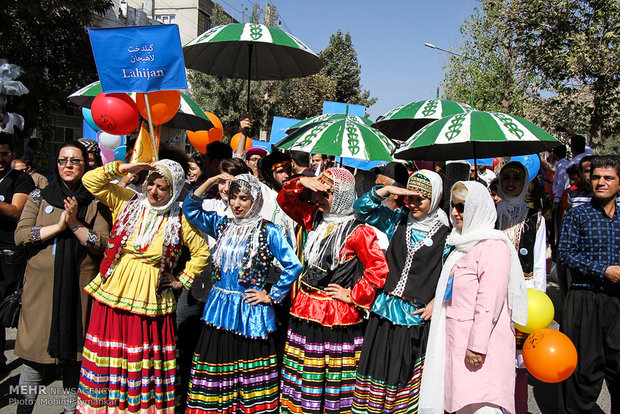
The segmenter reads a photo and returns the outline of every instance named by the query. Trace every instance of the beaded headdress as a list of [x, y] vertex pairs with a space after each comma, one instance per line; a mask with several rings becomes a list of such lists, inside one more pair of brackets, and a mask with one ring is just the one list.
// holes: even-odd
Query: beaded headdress
[[418, 193], [429, 199], [433, 198], [432, 197], [432, 184], [430, 180], [424, 175], [420, 173], [416, 172], [408, 179], [407, 189]]

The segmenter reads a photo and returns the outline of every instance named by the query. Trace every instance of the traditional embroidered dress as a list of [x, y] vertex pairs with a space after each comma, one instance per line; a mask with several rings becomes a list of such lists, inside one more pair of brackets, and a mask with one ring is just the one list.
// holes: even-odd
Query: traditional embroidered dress
[[354, 207], [359, 218], [387, 233], [391, 241], [386, 254], [389, 270], [385, 286], [379, 293], [372, 306], [356, 377], [353, 411], [359, 413], [417, 413], [420, 382], [429, 324], [414, 312], [425, 307], [433, 298], [441, 270], [442, 256], [448, 252], [445, 241], [449, 233], [448, 220], [444, 212], [438, 208], [443, 190], [442, 180], [437, 174], [428, 170], [419, 170], [409, 180], [407, 188], [425, 196], [431, 201], [430, 210], [424, 218], [416, 219], [404, 209], [393, 210], [380, 204], [385, 198], [378, 195], [376, 187], [356, 201]]
[[[385, 257], [377, 244], [376, 234], [372, 228], [356, 220], [352, 213], [355, 194], [353, 177], [346, 169], [332, 168], [325, 171], [319, 179], [334, 192], [330, 213], [319, 214], [318, 206], [308, 204], [297, 199], [303, 188], [296, 179], [288, 182], [278, 195], [278, 201], [286, 213], [310, 232], [304, 250], [305, 268], [301, 281], [301, 287], [294, 299], [283, 361], [280, 404], [282, 412], [305, 413], [351, 413], [356, 370], [360, 355], [363, 339], [363, 316], [374, 300], [377, 289], [383, 286], [387, 272]], [[350, 297], [353, 303], [347, 303], [330, 298], [325, 290], [332, 283], [351, 290]]]
[[168, 159], [156, 163], [156, 169], [168, 182], [173, 197], [165, 206], [152, 207], [145, 195], [114, 185], [109, 181], [122, 176], [118, 168], [120, 162], [110, 163], [83, 175], [84, 186], [112, 210], [114, 222], [107, 250], [98, 275], [85, 289], [95, 300], [84, 347], [78, 398], [78, 410], [85, 414], [111, 412], [147, 413], [154, 412], [173, 413], [176, 358], [174, 317], [175, 301], [173, 291], [161, 287], [162, 272], [171, 272], [183, 244], [187, 245], [192, 255], [178, 278], [188, 290], [194, 278], [205, 267], [209, 254], [208, 247], [202, 238], [184, 218], [176, 199], [183, 186], [184, 174], [179, 164]]
[[183, 205], [184, 212], [190, 222], [217, 240], [213, 257], [213, 269], [218, 280], [214, 285], [206, 302], [202, 319], [205, 323], [194, 355], [188, 394], [187, 413], [253, 413], [276, 412], [278, 407], [279, 379], [275, 342], [272, 334], [276, 329], [275, 313], [272, 304], [247, 304], [244, 299], [244, 292], [250, 288], [261, 290], [265, 289], [265, 279], [274, 258], [283, 266], [281, 278], [274, 284], [269, 293], [272, 302], [280, 302], [287, 294], [291, 285], [301, 271], [301, 264], [280, 230], [273, 224], [261, 218], [260, 214], [263, 198], [258, 180], [250, 174], [240, 174], [230, 183], [229, 195], [237, 188], [253, 198], [252, 207], [243, 219], [231, 218], [202, 210], [203, 198], [192, 194], [187, 197]]

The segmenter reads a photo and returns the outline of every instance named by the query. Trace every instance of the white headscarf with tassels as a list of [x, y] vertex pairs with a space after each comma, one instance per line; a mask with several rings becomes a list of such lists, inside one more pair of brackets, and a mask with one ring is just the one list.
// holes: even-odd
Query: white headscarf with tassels
[[463, 226], [461, 230], [457, 229], [455, 220], [452, 216], [453, 229], [446, 242], [455, 248], [444, 263], [435, 294], [436, 301], [432, 315], [420, 393], [419, 414], [444, 414], [444, 407], [445, 337], [446, 321], [446, 306], [444, 302], [438, 302], [444, 298], [449, 276], [455, 264], [481, 241], [492, 239], [504, 241], [511, 251], [510, 274], [508, 289], [508, 304], [512, 314], [512, 320], [516, 323], [523, 325], [527, 324], [527, 291], [523, 274], [518, 257], [513, 245], [501, 231], [494, 229], [497, 216], [494, 203], [487, 189], [482, 184], [471, 181], [462, 181], [455, 184], [461, 183], [465, 185], [468, 191], [467, 197], [464, 201], [465, 207], [463, 214]]
[[[229, 196], [237, 189], [251, 197], [252, 204], [248, 212], [243, 218], [239, 218], [233, 217], [229, 219], [229, 226], [226, 228], [218, 241], [218, 245], [213, 254], [213, 264], [224, 272], [230, 272], [236, 269], [240, 270], [243, 266], [243, 260], [245, 252], [247, 248], [251, 249], [249, 257], [251, 261], [256, 255], [259, 245], [259, 231], [254, 231], [261, 220], [260, 212], [263, 204], [263, 195], [261, 189], [260, 183], [253, 174], [239, 174], [229, 184]], [[252, 233], [252, 239], [247, 246], [247, 241]], [[251, 262], [247, 265], [251, 266]]]

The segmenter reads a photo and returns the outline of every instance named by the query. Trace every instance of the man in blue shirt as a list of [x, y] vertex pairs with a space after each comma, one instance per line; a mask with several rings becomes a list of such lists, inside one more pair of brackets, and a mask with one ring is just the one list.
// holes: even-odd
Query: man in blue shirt
[[605, 379], [611, 396], [611, 408], [614, 413], [620, 410], [620, 220], [616, 204], [619, 189], [620, 157], [607, 155], [593, 157], [591, 164], [591, 180], [593, 195], [592, 202], [570, 209], [563, 220], [558, 249], [560, 261], [571, 270], [572, 282], [564, 307], [561, 329], [575, 344], [578, 354], [577, 367], [573, 375], [561, 384], [561, 413], [582, 413], [591, 412]]

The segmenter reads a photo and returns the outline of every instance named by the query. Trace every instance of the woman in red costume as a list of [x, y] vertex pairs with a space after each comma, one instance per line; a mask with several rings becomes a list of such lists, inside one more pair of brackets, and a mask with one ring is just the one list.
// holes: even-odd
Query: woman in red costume
[[[330, 168], [317, 177], [300, 177], [286, 183], [277, 198], [279, 204], [288, 215], [310, 232], [304, 250], [305, 267], [301, 279], [301, 287], [293, 302], [283, 361], [281, 391], [281, 411], [296, 413], [351, 413], [357, 365], [363, 341], [363, 316], [374, 300], [377, 289], [383, 286], [388, 270], [385, 257], [378, 244], [376, 234], [372, 228], [355, 219], [352, 206], [355, 200], [354, 178], [348, 170], [340, 168]], [[297, 199], [305, 187], [313, 192], [312, 204]]]

